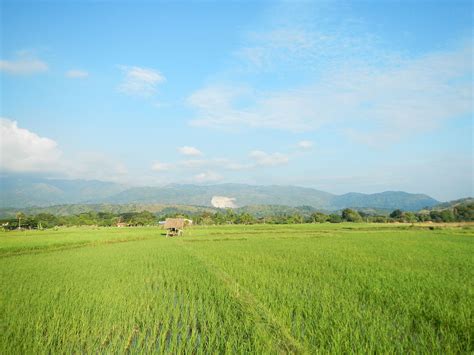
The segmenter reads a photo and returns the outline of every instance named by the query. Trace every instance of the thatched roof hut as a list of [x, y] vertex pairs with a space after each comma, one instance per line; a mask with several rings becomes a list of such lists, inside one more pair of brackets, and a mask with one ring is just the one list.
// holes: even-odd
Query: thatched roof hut
[[184, 228], [187, 224], [185, 219], [181, 218], [167, 218], [165, 222], [164, 227], [167, 231], [167, 236], [170, 236], [181, 235]]
[[185, 225], [185, 220], [182, 218], [167, 218], [165, 222], [164, 227], [166, 229], [183, 229]]

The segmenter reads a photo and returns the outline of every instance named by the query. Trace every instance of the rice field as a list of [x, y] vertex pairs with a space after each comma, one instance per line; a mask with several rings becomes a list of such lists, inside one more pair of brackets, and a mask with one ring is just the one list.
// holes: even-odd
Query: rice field
[[474, 349], [474, 228], [466, 226], [441, 227], [363, 224], [309, 224], [303, 225], [279, 225], [192, 227], [181, 238], [165, 238], [157, 228], [71, 228], [41, 231], [0, 232], [0, 353], [138, 353], [318, 353], [367, 352], [390, 353], [472, 353]]

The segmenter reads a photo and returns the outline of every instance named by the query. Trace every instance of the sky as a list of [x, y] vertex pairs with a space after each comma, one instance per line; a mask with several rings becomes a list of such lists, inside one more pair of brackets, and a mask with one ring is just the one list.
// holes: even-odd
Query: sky
[[473, 15], [472, 1], [232, 1], [153, 2], [149, 1], [1, 1], [0, 106], [0, 174], [111, 181], [133, 186], [184, 183], [198, 184], [233, 183], [307, 186], [338, 194], [349, 192], [373, 193], [390, 190], [424, 193], [441, 200], [450, 200], [473, 195]]

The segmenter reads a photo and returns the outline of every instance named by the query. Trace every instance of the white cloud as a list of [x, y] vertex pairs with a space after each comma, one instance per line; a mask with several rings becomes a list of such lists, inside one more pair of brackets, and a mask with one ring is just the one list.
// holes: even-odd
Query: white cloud
[[304, 140], [301, 141], [297, 143], [298, 147], [305, 150], [308, 150], [312, 148], [314, 144], [312, 141]]
[[119, 68], [122, 70], [125, 76], [122, 82], [118, 87], [118, 91], [128, 95], [135, 96], [149, 97], [156, 93], [158, 84], [165, 82], [165, 77], [158, 71], [154, 69], [137, 67], [138, 66], [120, 66]]
[[220, 158], [213, 158], [211, 159], [192, 159], [179, 161], [172, 163], [156, 162], [151, 165], [151, 170], [158, 172], [167, 172], [172, 170], [177, 171], [197, 171], [205, 169], [235, 170], [241, 170], [253, 167], [249, 164], [240, 164], [232, 161], [228, 159]]
[[198, 183], [202, 183], [217, 182], [222, 180], [223, 178], [220, 174], [210, 171], [206, 171], [208, 172], [203, 172], [196, 175], [195, 175], [193, 180]]
[[185, 160], [178, 163], [177, 162], [177, 166], [186, 169], [217, 168], [227, 170], [243, 170], [252, 168], [255, 165], [251, 164], [241, 163], [225, 158], [212, 158], [210, 159], [195, 159]]
[[201, 156], [202, 154], [202, 152], [196, 148], [191, 146], [185, 146], [178, 148], [178, 150], [182, 155], [191, 156]]
[[124, 164], [113, 157], [97, 152], [83, 152], [71, 157], [64, 156], [57, 143], [53, 140], [49, 138], [41, 137], [37, 134], [26, 129], [19, 127], [17, 122], [4, 118], [0, 118], [0, 171], [23, 173], [44, 173], [50, 176], [59, 177], [93, 179], [112, 181], [121, 181], [128, 173]]
[[447, 120], [472, 113], [472, 48], [470, 44], [457, 50], [434, 53], [417, 58], [390, 62], [377, 66], [342, 66], [325, 74], [309, 85], [291, 89], [276, 91], [259, 91], [248, 89], [243, 90], [216, 85], [202, 88], [190, 96], [189, 103], [196, 111], [196, 115], [190, 124], [211, 127], [262, 127], [296, 132], [314, 130], [324, 125], [333, 124], [356, 132], [360, 130], [367, 132], [370, 127], [375, 135], [383, 137], [389, 134], [399, 137], [435, 128]]
[[17, 75], [25, 75], [39, 73], [44, 72], [48, 70], [48, 66], [45, 62], [38, 59], [33, 56], [27, 52], [20, 52], [15, 60], [0, 60], [0, 70], [10, 74]]
[[277, 152], [277, 153], [270, 154], [263, 151], [256, 150], [251, 152], [250, 151], [249, 157], [255, 161], [257, 165], [264, 166], [275, 166], [279, 165], [286, 164], [289, 162], [289, 158], [285, 155]]
[[168, 171], [173, 168], [173, 165], [168, 163], [155, 162], [152, 166], [151, 169], [158, 172]]
[[13, 172], [40, 172], [57, 171], [60, 163], [61, 153], [57, 144], [54, 140], [40, 136], [26, 129], [18, 127], [18, 122], [5, 118], [0, 118], [0, 165], [2, 170]]
[[[178, 161], [172, 163], [156, 162], [151, 166], [151, 170], [158, 172], [169, 172], [173, 170], [176, 174], [188, 175], [194, 172], [206, 170], [194, 176], [194, 180], [201, 182], [205, 180], [221, 180], [221, 175], [217, 175], [214, 171], [227, 172], [249, 170], [255, 169], [262, 166], [275, 166], [285, 164], [289, 162], [289, 156], [277, 152], [272, 154], [256, 150], [249, 153], [250, 161], [241, 162], [236, 160], [224, 158], [195, 159], [195, 158]], [[194, 147], [181, 147], [180, 150], [184, 148], [194, 148], [182, 150], [188, 153], [195, 152]]]
[[89, 76], [89, 74], [87, 71], [75, 69], [71, 69], [65, 73], [65, 76], [69, 78], [85, 78]]

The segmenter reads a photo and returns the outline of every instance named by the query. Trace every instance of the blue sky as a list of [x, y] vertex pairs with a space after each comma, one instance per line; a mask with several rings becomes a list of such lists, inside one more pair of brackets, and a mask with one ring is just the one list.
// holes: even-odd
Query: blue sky
[[132, 185], [158, 185], [170, 183], [212, 183], [231, 182], [309, 186], [335, 193], [398, 190], [426, 193], [443, 201], [473, 195], [472, 52], [472, 3], [468, 1], [260, 2], [91, 2], [69, 1], [46, 2], [2, 1], [0, 75], [1, 87], [2, 174], [32, 174], [55, 178], [81, 178], [114, 181]]

